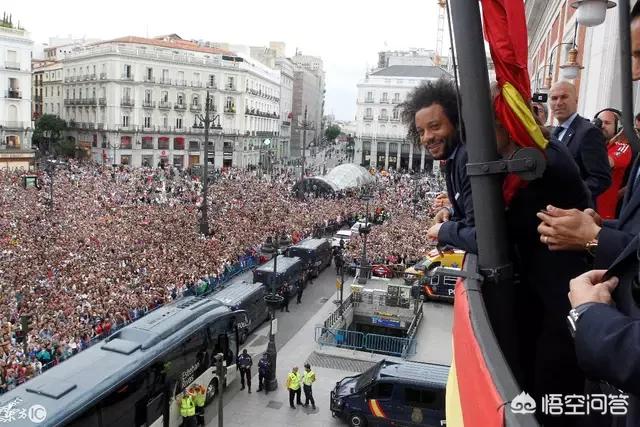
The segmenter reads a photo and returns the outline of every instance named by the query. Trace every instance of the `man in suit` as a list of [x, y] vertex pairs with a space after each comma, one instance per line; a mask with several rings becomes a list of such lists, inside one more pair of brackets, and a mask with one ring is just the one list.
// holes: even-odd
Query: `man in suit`
[[565, 81], [559, 81], [552, 86], [550, 92], [550, 107], [559, 124], [553, 131], [553, 136], [568, 148], [579, 168], [582, 178], [591, 192], [595, 204], [595, 199], [611, 185], [611, 173], [607, 155], [606, 146], [602, 132], [589, 121], [577, 114], [577, 92], [574, 85]]

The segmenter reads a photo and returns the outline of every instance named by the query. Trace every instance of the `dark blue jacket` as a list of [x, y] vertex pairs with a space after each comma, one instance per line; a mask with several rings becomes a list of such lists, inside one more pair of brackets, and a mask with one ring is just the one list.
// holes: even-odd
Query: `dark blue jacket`
[[[591, 379], [605, 381], [610, 385], [629, 394], [628, 414], [626, 420], [618, 417], [613, 417], [617, 426], [640, 426], [640, 290], [637, 279], [639, 265], [638, 254], [640, 239], [637, 237], [632, 240], [612, 266], [608, 273], [619, 278], [619, 284], [613, 294], [615, 306], [603, 304], [594, 304], [583, 313], [578, 322], [575, 339], [576, 354], [581, 367]], [[604, 385], [604, 390], [611, 391], [611, 387]]]
[[634, 185], [635, 178], [640, 165], [638, 156], [635, 161], [631, 170], [625, 194], [619, 216], [616, 220], [611, 220], [605, 221], [601, 230], [598, 236], [598, 245], [595, 256], [594, 265], [595, 268], [608, 268], [637, 234], [640, 233], [640, 185]]
[[244, 353], [238, 356], [237, 361], [239, 368], [251, 368], [253, 362], [251, 356], [248, 354], [245, 355]]
[[595, 201], [596, 197], [608, 189], [611, 184], [611, 168], [608, 161], [608, 157], [605, 140], [603, 133], [588, 120], [578, 115], [577, 115], [563, 136], [562, 143], [568, 148], [580, 170], [581, 176], [592, 194], [592, 198], [595, 206]]
[[268, 359], [262, 358], [259, 361], [258, 367], [259, 373], [263, 374], [264, 375], [268, 374], [270, 369], [270, 364]]

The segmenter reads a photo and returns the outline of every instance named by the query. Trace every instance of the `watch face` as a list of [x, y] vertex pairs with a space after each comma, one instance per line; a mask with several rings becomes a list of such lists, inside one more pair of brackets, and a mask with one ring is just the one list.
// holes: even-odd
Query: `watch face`
[[574, 311], [573, 309], [567, 317], [567, 325], [572, 337], [575, 337], [576, 329], [576, 318], [575, 320], [572, 312]]

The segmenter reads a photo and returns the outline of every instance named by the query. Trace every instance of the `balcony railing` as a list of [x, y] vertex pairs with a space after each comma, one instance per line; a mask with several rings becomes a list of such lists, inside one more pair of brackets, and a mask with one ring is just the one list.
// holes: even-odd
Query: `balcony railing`
[[394, 99], [390, 102], [393, 104], [399, 104], [401, 102], [400, 99]]
[[380, 103], [384, 104], [388, 104], [389, 102], [389, 100], [387, 99], [382, 99], [381, 98]]
[[236, 112], [235, 107], [225, 107], [224, 109], [224, 113], [231, 114], [235, 114]]
[[106, 104], [106, 97], [100, 97], [102, 98], [98, 98], [98, 104], [101, 106], [105, 106]]
[[154, 101], [146, 100], [144, 100], [143, 103], [143, 108], [155, 108], [156, 104]]
[[22, 97], [21, 91], [18, 89], [9, 89], [6, 93], [6, 97], [8, 98], [17, 99], [21, 99]]
[[171, 79], [167, 78], [161, 78], [159, 81], [160, 84], [167, 85], [171, 85]]
[[144, 78], [144, 82], [155, 83], [156, 80], [155, 77], [146, 75]]
[[97, 129], [99, 130], [103, 130], [104, 128], [104, 123], [97, 123]]
[[200, 145], [201, 144], [197, 143], [190, 142], [189, 147], [189, 151], [200, 151]]
[[190, 111], [197, 112], [203, 111], [202, 110], [202, 105], [198, 104], [191, 104], [190, 107]]
[[38, 95], [37, 95], [35, 96], [34, 97], [34, 101], [38, 103], [42, 102], [42, 96]]
[[86, 105], [95, 106], [97, 102], [96, 98], [87, 98], [83, 100], [83, 105]]
[[368, 98], [364, 100], [364, 103], [375, 103], [375, 100], [372, 98]]
[[128, 107], [130, 108], [135, 106], [135, 102], [133, 99], [129, 98], [122, 98], [121, 101], [121, 106], [124, 107]]
[[165, 101], [160, 101], [158, 107], [158, 108], [163, 109], [171, 109], [172, 107], [172, 106], [171, 102]]
[[282, 121], [282, 126], [290, 126], [291, 124], [291, 122], [289, 121]]
[[9, 61], [5, 61], [5, 69], [16, 70], [20, 70], [20, 63], [18, 62]]
[[200, 81], [192, 81], [191, 84], [192, 87], [201, 88], [203, 87], [203, 83]]
[[131, 81], [135, 80], [134, 79], [132, 74], [122, 74], [121, 76], [121, 80]]
[[366, 121], [371, 121], [373, 120], [373, 116], [366, 116], [366, 115], [362, 118]]
[[88, 76], [89, 81], [90, 80], [96, 80], [96, 74], [94, 73], [90, 74]]
[[384, 122], [389, 121], [389, 117], [387, 116], [378, 116], [378, 121], [382, 121]]
[[394, 117], [390, 118], [390, 121], [393, 122], [399, 122], [400, 120], [400, 118], [398, 117]]
[[183, 110], [183, 111], [187, 109], [187, 105], [183, 103], [177, 103], [174, 105], [174, 109], [177, 110]]
[[216, 89], [217, 87], [216, 83], [215, 82], [211, 82], [209, 81], [206, 86], [207, 88]]
[[175, 80], [175, 85], [178, 86], [187, 86], [187, 81], [185, 80]]
[[17, 121], [0, 121], [0, 126], [4, 127], [6, 129], [21, 129], [29, 127], [29, 122]]
[[106, 80], [107, 78], [107, 73], [100, 73], [100, 80]]
[[229, 91], [233, 92], [237, 90], [235, 87], [236, 86], [230, 85], [225, 85], [224, 91], [225, 89], [225, 91]]

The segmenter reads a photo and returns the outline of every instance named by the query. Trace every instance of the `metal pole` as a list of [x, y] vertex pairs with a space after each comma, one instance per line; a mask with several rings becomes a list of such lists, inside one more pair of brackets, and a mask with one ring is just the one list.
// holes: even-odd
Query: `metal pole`
[[[270, 319], [269, 340], [266, 352], [270, 363], [270, 368], [269, 377], [266, 385], [267, 391], [271, 391], [276, 390], [278, 385], [276, 376], [277, 352], [275, 341], [275, 336], [273, 332], [273, 321], [275, 318], [275, 308], [273, 303], [269, 305], [270, 311]], [[271, 292], [275, 299], [276, 280], [277, 268], [277, 260], [279, 249], [279, 242], [277, 234], [273, 239], [274, 253], [274, 271], [271, 284]]]
[[216, 371], [218, 378], [218, 390], [219, 394], [218, 407], [218, 426], [223, 427], [223, 403], [224, 379], [225, 375], [223, 363], [224, 358], [222, 353], [218, 353], [215, 357], [216, 361]]
[[304, 118], [303, 125], [303, 147], [302, 156], [301, 177], [301, 183], [303, 180], [305, 175], [306, 157], [306, 132], [308, 124], [307, 121], [307, 106], [305, 106]]
[[630, 29], [630, 17], [628, 12], [630, 9], [630, 0], [620, 0], [619, 5], [619, 26], [621, 53], [621, 69], [622, 115], [623, 129], [634, 154], [640, 153], [640, 142], [634, 129], [633, 104], [633, 91], [631, 69], [631, 52]]
[[[513, 303], [512, 268], [509, 259], [505, 223], [505, 210], [502, 193], [502, 174], [487, 174], [470, 176], [475, 217], [476, 238], [478, 249], [479, 269], [485, 277], [482, 293], [492, 327], [502, 351], [513, 369], [516, 364], [515, 337]], [[469, 163], [482, 163], [498, 160], [493, 112], [491, 101], [483, 33], [479, 2], [466, 0], [453, 0], [450, 2], [453, 19], [455, 48], [458, 58], [460, 89], [461, 116], [464, 122]]]
[[342, 252], [340, 255], [342, 260], [341, 264], [340, 273], [341, 280], [340, 295], [340, 303], [342, 306], [343, 300], [344, 278], [344, 258]]
[[209, 236], [208, 219], [208, 208], [207, 204], [208, 182], [208, 164], [209, 142], [210, 110], [210, 95], [208, 90], [207, 92], [205, 109], [204, 132], [205, 137], [204, 146], [204, 163], [202, 181], [203, 181], [202, 192], [202, 208], [200, 226], [200, 233], [206, 236]]

